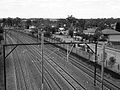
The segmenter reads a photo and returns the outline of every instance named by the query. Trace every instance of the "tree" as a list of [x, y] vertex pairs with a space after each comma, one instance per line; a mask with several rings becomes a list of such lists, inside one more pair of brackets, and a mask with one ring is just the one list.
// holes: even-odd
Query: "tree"
[[7, 26], [13, 26], [13, 19], [9, 17], [6, 19], [6, 22]]
[[56, 27], [52, 27], [47, 29], [50, 29], [50, 33], [51, 31], [53, 35], [56, 31]]
[[45, 37], [51, 37], [52, 34], [48, 31], [47, 30], [44, 34]]
[[76, 18], [71, 15], [72, 16], [68, 16], [66, 19], [67, 23], [67, 27], [70, 27], [72, 23], [74, 27], [75, 23], [76, 25]]
[[19, 27], [21, 23], [21, 19], [18, 17], [17, 16], [14, 20], [14, 25], [18, 27], [18, 25]]
[[110, 57], [109, 60], [108, 64], [111, 66], [112, 69], [113, 66], [116, 62], [116, 58], [114, 57]]
[[29, 18], [26, 22], [26, 28], [29, 29], [29, 25], [30, 27], [32, 23], [30, 19]]
[[120, 22], [118, 22], [117, 21], [115, 30], [120, 32]]
[[3, 35], [0, 35], [0, 43], [2, 39], [3, 40], [4, 40]]
[[80, 19], [79, 22], [82, 29], [84, 30], [86, 21], [84, 19]]
[[73, 37], [73, 30], [69, 30], [69, 32], [68, 32], [71, 37]]
[[104, 21], [100, 21], [97, 26], [102, 30], [106, 28], [105, 22]]
[[98, 29], [97, 28], [94, 34], [95, 35], [89, 35], [89, 41], [94, 42], [96, 42], [100, 40], [102, 35], [102, 32]]
[[6, 25], [6, 19], [4, 18], [2, 19], [3, 27]]
[[91, 22], [88, 20], [86, 20], [86, 22], [84, 26], [84, 29], [86, 29], [91, 26]]
[[0, 33], [3, 33], [3, 29], [0, 25]]

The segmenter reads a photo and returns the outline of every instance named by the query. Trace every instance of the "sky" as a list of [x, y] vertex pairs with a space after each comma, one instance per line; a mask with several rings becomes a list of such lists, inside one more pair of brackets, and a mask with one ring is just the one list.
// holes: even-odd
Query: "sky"
[[5, 18], [9, 17], [16, 18], [14, 17], [27, 18], [66, 18], [69, 16], [67, 15], [72, 15], [77, 18], [109, 18], [113, 17], [114, 18], [120, 18], [120, 0], [0, 0], [0, 18]]

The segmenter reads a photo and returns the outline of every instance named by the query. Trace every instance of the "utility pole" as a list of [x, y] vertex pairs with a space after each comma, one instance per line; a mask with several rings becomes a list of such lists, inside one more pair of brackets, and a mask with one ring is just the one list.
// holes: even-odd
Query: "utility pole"
[[44, 65], [43, 56], [44, 43], [44, 33], [45, 32], [41, 31], [41, 49], [42, 53], [41, 57], [42, 61], [42, 68], [41, 66], [42, 70], [42, 90], [43, 90], [44, 81], [44, 77], [43, 74], [44, 76], [44, 72], [43, 68], [44, 70], [43, 63]]
[[3, 44], [3, 58], [4, 62], [3, 60], [4, 64], [4, 90], [6, 90], [6, 63], [5, 58], [6, 60], [5, 55], [5, 46]]
[[5, 46], [6, 44], [6, 29], [4, 29], [5, 33]]
[[101, 84], [101, 90], [103, 90], [103, 86], [104, 74], [104, 64], [106, 56], [105, 55], [105, 42], [103, 42], [103, 51], [102, 60], [102, 64], [101, 71], [102, 69], [101, 74], [101, 82], [102, 86]]
[[69, 49], [67, 44], [67, 63], [69, 60], [69, 56], [72, 50], [74, 45], [73, 44], [71, 48], [69, 52], [68, 48]]
[[69, 54], [68, 49], [68, 44], [67, 47], [67, 63], [68, 61], [68, 52]]
[[97, 66], [96, 68], [97, 60], [97, 41], [95, 41], [95, 58], [94, 69], [95, 69], [94, 72], [94, 86], [96, 86], [96, 70]]
[[37, 34], [38, 32], [37, 38], [37, 42], [39, 42], [39, 29], [36, 31], [38, 31]]

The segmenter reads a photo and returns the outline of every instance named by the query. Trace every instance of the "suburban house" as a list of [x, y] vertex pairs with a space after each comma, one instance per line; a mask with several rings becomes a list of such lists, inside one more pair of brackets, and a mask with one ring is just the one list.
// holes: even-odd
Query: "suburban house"
[[35, 26], [29, 26], [29, 29], [35, 29], [37, 27]]
[[102, 31], [103, 35], [107, 37], [109, 44], [113, 46], [118, 47], [120, 48], [120, 32], [116, 31], [113, 29], [105, 29], [103, 30]]
[[97, 27], [93, 28], [88, 28], [87, 30], [83, 30], [83, 33], [91, 35], [94, 35], [95, 31], [96, 31]]
[[108, 37], [108, 41], [113, 42], [120, 42], [120, 32], [116, 31], [112, 29], [106, 29], [102, 30], [103, 35]]

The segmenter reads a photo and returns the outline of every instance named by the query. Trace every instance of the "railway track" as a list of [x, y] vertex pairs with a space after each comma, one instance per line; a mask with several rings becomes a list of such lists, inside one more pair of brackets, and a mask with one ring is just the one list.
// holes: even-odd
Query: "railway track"
[[[64, 78], [66, 82], [70, 84], [70, 86], [72, 86], [72, 89], [71, 90], [75, 89], [74, 90], [77, 90], [80, 89], [80, 90], [87, 90], [84, 87], [82, 87], [81, 89], [79, 88], [79, 86], [75, 87], [76, 85], [75, 84], [72, 84], [73, 82], [76, 82], [74, 80], [72, 80], [73, 79], [73, 77], [72, 78], [71, 77], [69, 78], [70, 80], [67, 80], [70, 75], [65, 73], [65, 72], [64, 75], [61, 74], [61, 72], [59, 70], [55, 69], [55, 67], [54, 66], [55, 64], [54, 65], [50, 64], [50, 61], [49, 64], [50, 64], [50, 66], [52, 66], [52, 68], [54, 68], [55, 70], [57, 71], [57, 73], [59, 73], [59, 75], [61, 75], [63, 79]], [[69, 89], [63, 89], [63, 90], [69, 90]], [[63, 76], [66, 74], [66, 77]], [[84, 88], [84, 89], [82, 89], [82, 88]], [[72, 80], [72, 83], [71, 80]], [[79, 84], [79, 85], [81, 85]], [[23, 42], [22, 42], [23, 43]], [[31, 48], [30, 49], [31, 49]], [[48, 63], [48, 62], [47, 63]], [[60, 69], [60, 68], [59, 69]], [[62, 70], [62, 69], [61, 69]], [[66, 77], [67, 77], [67, 78]], [[74, 85], [75, 85], [75, 86]], [[64, 86], [63, 86], [64, 87]]]
[[[58, 64], [54, 62], [54, 66], [53, 63], [52, 64], [50, 62], [46, 62], [49, 63], [67, 81], [67, 83], [69, 83], [73, 87], [74, 90], [76, 90], [80, 88], [80, 90], [86, 90], [86, 88], [79, 83], [77, 82], [77, 80], [75, 80], [70, 74], [66, 72], [66, 71], [62, 68], [60, 66], [58, 67], [59, 70], [56, 69], [57, 66], [58, 66]], [[32, 51], [34, 51], [34, 53], [37, 52], [35, 51], [35, 48], [32, 47], [31, 45], [32, 48], [29, 49], [32, 49]], [[22, 40], [21, 43], [28, 43], [28, 42], [23, 42]], [[28, 51], [29, 48], [28, 47], [26, 47]], [[48, 61], [48, 58], [45, 61]], [[66, 74], [66, 77], [63, 76]], [[34, 54], [34, 57], [36, 54]], [[40, 52], [38, 52], [40, 54]], [[56, 65], [56, 67], [54, 67]], [[61, 72], [62, 70], [63, 72]], [[68, 81], [67, 79], [69, 79]], [[65, 90], [64, 88], [63, 90]], [[37, 48], [38, 49], [38, 47]], [[73, 81], [71, 82], [71, 81]], [[33, 48], [33, 49], [32, 48]], [[74, 84], [73, 84], [74, 83]], [[78, 85], [77, 85], [78, 84]]]
[[[13, 53], [14, 58], [13, 56], [13, 58], [15, 65], [16, 80], [17, 82], [16, 81], [17, 89], [18, 90], [40, 90], [41, 86], [41, 84], [38, 84], [39, 87], [32, 86], [31, 82], [29, 81], [30, 79], [31, 78], [27, 76], [29, 75], [25, 75], [29, 72], [28, 71], [26, 66], [28, 66], [24, 64], [24, 61], [21, 61], [20, 57], [22, 57], [18, 54], [21, 54], [17, 52], [20, 50], [15, 50]], [[46, 78], [45, 80], [45, 84], [48, 84], [46, 85], [44, 85], [46, 86], [44, 87], [48, 89], [47, 90], [53, 90], [55, 89], [51, 89], [51, 88]], [[10, 43], [13, 43], [10, 39], [9, 37], [6, 38], [9, 38]], [[49, 87], [47, 88], [47, 86]], [[9, 88], [7, 89], [9, 90]], [[39, 77], [40, 79], [40, 76]], [[45, 89], [43, 90], [46, 90]]]
[[[19, 60], [20, 60], [16, 50], [14, 51], [16, 52], [13, 52], [14, 57], [13, 58], [15, 67], [16, 79], [17, 84], [16, 82], [17, 85], [17, 89], [19, 90], [22, 89], [23, 90], [27, 90], [27, 87], [24, 75], [23, 69]], [[12, 43], [13, 43], [11, 39], [9, 38], [7, 36], [7, 39], [9, 39], [9, 42]]]
[[[90, 72], [89, 75], [89, 76], [93, 78], [93, 71], [90, 69], [85, 67], [82, 62], [79, 62], [81, 61], [77, 59], [76, 61], [76, 58], [72, 57], [74, 56], [69, 56], [71, 57], [69, 58], [71, 63], [75, 66], [81, 70], [83, 68], [84, 68], [83, 71], [87, 70], [86, 74], [87, 73]], [[119, 90], [119, 89], [118, 85], [117, 87], [113, 85], [115, 87], [117, 88], [115, 88], [111, 87], [112, 83], [111, 83], [108, 85], [104, 83], [105, 87], [110, 88], [109, 90]], [[56, 52], [54, 55], [58, 54], [57, 55], [57, 56], [62, 57], [66, 57], [65, 54], [66, 53], [62, 51], [62, 52], [57, 53], [59, 52]], [[100, 76], [101, 75], [97, 74], [97, 78], [99, 83], [100, 83]], [[47, 50], [46, 51], [49, 49], [50, 50], [51, 49], [52, 51], [51, 46], [48, 47], [47, 45]], [[48, 53], [46, 52], [47, 54], [45, 55], [49, 55], [50, 51]], [[109, 83], [106, 79], [105, 82], [108, 82]], [[31, 49], [34, 50], [35, 50], [35, 48]], [[55, 63], [57, 62], [52, 61]], [[53, 60], [52, 57], [51, 59]], [[53, 66], [54, 68], [54, 63]], [[56, 65], [58, 66], [57, 63]], [[38, 48], [38, 47], [37, 46], [37, 48]], [[53, 46], [53, 48], [54, 48], [54, 47]], [[34, 54], [34, 53], [33, 52], [33, 54]], [[40, 53], [39, 52], [39, 54], [40, 54]], [[36, 55], [36, 54], [35, 53], [35, 55]], [[49, 59], [49, 58], [48, 57], [48, 59]], [[82, 63], [82, 64], [81, 65], [81, 63]], [[51, 65], [52, 67], [52, 64]]]
[[[82, 61], [75, 57], [71, 55], [69, 57], [70, 64], [71, 63], [75, 66], [81, 70], [82, 70], [86, 73], [91, 77], [94, 78], [94, 72], [91, 68], [90, 70], [90, 67], [87, 66], [87, 64], [82, 62]], [[111, 82], [106, 78], [104, 78], [104, 86], [105, 86], [112, 89], [113, 90], [120, 90], [120, 87], [115, 84], [114, 84]], [[57, 54], [57, 55], [62, 57], [66, 57], [66, 53], [65, 55], [66, 52], [62, 50], [59, 52], [54, 53]], [[99, 73], [95, 74], [97, 75], [97, 80], [100, 84], [101, 82], [101, 77]], [[46, 46], [50, 49], [51, 47], [52, 46]], [[51, 51], [54, 49], [54, 45], [53, 48], [52, 47]]]
[[[74, 65], [81, 70], [81, 69], [86, 73], [88, 74], [89, 71], [89, 76], [93, 78], [94, 78], [94, 71], [90, 69], [88, 68], [90, 67], [86, 67], [86, 65], [84, 63], [77, 59], [71, 56], [70, 57], [70, 62]], [[111, 90], [120, 90], [120, 87], [115, 84], [113, 84], [113, 83], [109, 81], [105, 78], [104, 81], [104, 86], [110, 89]], [[100, 74], [97, 73], [97, 80], [99, 83], [100, 84], [101, 83], [101, 79], [99, 78], [101, 78]], [[65, 54], [65, 52], [63, 52], [58, 55], [62, 57], [64, 57], [62, 56], [66, 57]], [[52, 47], [46, 46], [50, 49]], [[56, 51], [56, 53], [57, 53], [57, 52]]]
[[[88, 67], [87, 66], [87, 65], [77, 58], [71, 55], [69, 58], [69, 61], [75, 66], [81, 70], [82, 70], [87, 73], [87, 74], [93, 78], [94, 78], [94, 71], [92, 70]], [[114, 84], [112, 84], [114, 83], [105, 78], [104, 81], [104, 86], [106, 86], [106, 87], [111, 89], [109, 90], [120, 90], [120, 87], [118, 85]], [[54, 53], [59, 55], [58, 56], [64, 57], [62, 56], [66, 57], [65, 52], [66, 54], [66, 52], [62, 50], [62, 51], [58, 53], [58, 52]], [[101, 77], [99, 73], [97, 73], [97, 80], [100, 84], [101, 82], [100, 77], [101, 79]], [[47, 47], [49, 48], [48, 45]], [[53, 45], [53, 47], [54, 47], [54, 46]]]
[[[80, 87], [80, 83], [78, 83], [78, 81], [74, 79], [79, 85]], [[34, 50], [35, 49], [31, 50], [34, 51]], [[27, 43], [28, 43], [28, 42], [27, 41]], [[36, 49], [36, 51], [37, 51], [37, 50]], [[72, 76], [72, 78], [73, 78], [73, 77]]]
[[[70, 89], [70, 88], [68, 89], [68, 88], [66, 88], [67, 86], [64, 84], [64, 82], [62, 82], [60, 83], [60, 81], [63, 81], [60, 78], [56, 80], [59, 80], [59, 83], [61, 84], [62, 87], [65, 87], [65, 88], [63, 88], [62, 90], [69, 90], [69, 89], [72, 90], [74, 89], [74, 90], [78, 90], [73, 86], [72, 89]], [[25, 47], [27, 50], [30, 50], [32, 54], [33, 53], [33, 50], [35, 54], [34, 54], [34, 56], [37, 55], [38, 57], [41, 58], [41, 56], [40, 56], [40, 52], [38, 56], [35, 50], [34, 50], [34, 48], [33, 49], [31, 48], [32, 46], [29, 47], [29, 46], [28, 47], [26, 46]], [[18, 39], [21, 43], [28, 43], [28, 41], [26, 42], [26, 40], [24, 40], [24, 42], [19, 39]], [[58, 78], [59, 76], [55, 78]], [[68, 86], [71, 87], [71, 85]], [[68, 84], [69, 82], [67, 82]], [[38, 47], [37, 48], [38, 49]], [[40, 65], [39, 66], [40, 67]], [[57, 75], [55, 74], [55, 75]], [[30, 48], [30, 49], [29, 49]], [[60, 79], [60, 80], [59, 79]]]

